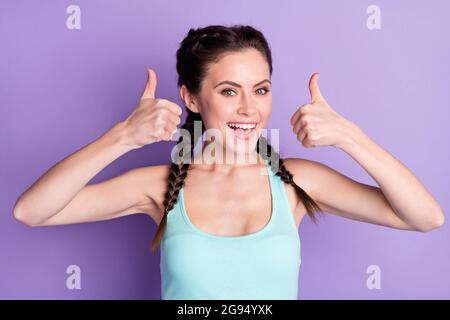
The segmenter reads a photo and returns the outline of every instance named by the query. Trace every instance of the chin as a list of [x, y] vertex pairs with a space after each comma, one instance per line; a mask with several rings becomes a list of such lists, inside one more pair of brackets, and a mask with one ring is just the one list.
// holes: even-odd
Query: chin
[[248, 162], [255, 159], [250, 159], [250, 155], [254, 155], [256, 151], [257, 139], [250, 139], [252, 140], [247, 140], [243, 142], [241, 141], [235, 141], [227, 142], [226, 147], [226, 154], [224, 155], [225, 161], [230, 161], [230, 159], [234, 161], [239, 157], [245, 157], [245, 161]]

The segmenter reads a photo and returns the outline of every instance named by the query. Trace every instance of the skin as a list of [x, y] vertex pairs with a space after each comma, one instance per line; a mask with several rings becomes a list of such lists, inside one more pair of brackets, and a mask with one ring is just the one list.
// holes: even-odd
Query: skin
[[[227, 162], [203, 152], [196, 155], [185, 180], [184, 192], [185, 200], [185, 208], [192, 223], [201, 230], [211, 234], [225, 236], [236, 236], [255, 232], [263, 228], [269, 220], [272, 212], [270, 187], [268, 175], [261, 175], [260, 170], [265, 168], [261, 158], [256, 152], [256, 145], [261, 129], [265, 128], [272, 110], [272, 102], [271, 83], [263, 80], [270, 80], [269, 66], [263, 56], [256, 50], [251, 49], [227, 54], [216, 63], [209, 66], [208, 72], [201, 85], [200, 93], [196, 96], [190, 94], [185, 86], [180, 87], [180, 94], [186, 105], [191, 111], [200, 113], [206, 129], [217, 129], [224, 138], [223, 143], [218, 143], [224, 155], [227, 150], [234, 155], [234, 162]], [[233, 132], [226, 123], [231, 121], [242, 122], [258, 122], [254, 136], [245, 144], [236, 144]], [[163, 204], [169, 166], [160, 166], [159, 182], [161, 185], [160, 192], [152, 197], [155, 203], [154, 209], [149, 212], [157, 225], [163, 216]], [[291, 208], [298, 226], [306, 211], [302, 206], [297, 209], [298, 200], [292, 187], [286, 186]], [[236, 83], [242, 87], [227, 83], [216, 86], [221, 82], [227, 80]], [[204, 143], [204, 151], [209, 143]]]
[[[318, 83], [318, 72], [311, 76], [309, 84], [311, 103], [302, 105], [295, 111], [290, 120], [293, 132], [304, 147], [330, 146], [341, 149], [352, 157], [376, 180], [380, 188], [358, 182], [321, 163], [304, 159], [292, 158], [286, 159], [285, 164], [294, 177], [294, 181], [302, 188], [327, 212], [354, 220], [405, 230], [430, 231], [444, 224], [444, 216], [441, 207], [428, 191], [409, 169], [373, 141], [355, 124], [334, 111], [321, 93]], [[271, 212], [269, 186], [264, 176], [258, 174], [261, 165], [227, 165], [214, 163], [210, 165], [193, 165], [191, 174], [187, 176], [185, 188], [186, 210], [192, 222], [203, 231], [218, 235], [241, 235], [257, 231], [264, 227], [269, 220]], [[202, 115], [206, 129], [217, 128], [223, 132], [227, 130], [226, 122], [236, 120], [260, 120], [257, 131], [266, 125], [272, 109], [271, 92], [261, 97], [254, 95], [253, 85], [269, 76], [268, 64], [257, 50], [247, 50], [243, 52], [229, 54], [211, 66], [198, 97], [191, 96], [184, 86], [179, 91], [188, 108]], [[297, 229], [307, 211], [291, 186], [285, 185]], [[220, 92], [224, 87], [213, 88], [215, 84], [224, 80], [229, 80], [241, 84], [242, 88], [232, 88], [235, 92], [232, 97], [223, 97]], [[242, 155], [245, 151], [234, 149], [235, 154]], [[211, 190], [211, 182], [217, 189]], [[255, 141], [251, 140], [251, 146], [255, 146]], [[227, 142], [226, 147], [233, 147]]]
[[[213, 172], [222, 171], [227, 174], [239, 169], [242, 165], [247, 166], [253, 160], [255, 164], [258, 157], [255, 148], [261, 129], [265, 127], [272, 111], [272, 97], [269, 68], [263, 56], [253, 48], [242, 52], [228, 53], [217, 63], [210, 65], [207, 75], [201, 85], [199, 96], [192, 96], [184, 85], [180, 89], [180, 94], [186, 105], [192, 111], [201, 114], [206, 130], [218, 129], [224, 141], [219, 140], [218, 146], [222, 148], [222, 155], [227, 151], [234, 155], [233, 161], [226, 162], [220, 157], [212, 157], [207, 154], [203, 154], [203, 161], [209, 164], [208, 169]], [[238, 144], [233, 132], [226, 123], [231, 121], [240, 122], [258, 122], [255, 133], [249, 141]], [[231, 84], [217, 84], [229, 80], [243, 87], [241, 88]], [[195, 167], [206, 167], [204, 162], [200, 165]], [[210, 143], [206, 143], [205, 148]], [[200, 157], [195, 157], [197, 161]]]
[[[272, 211], [270, 187], [267, 175], [261, 175], [259, 170], [264, 167], [261, 157], [256, 153], [256, 144], [262, 128], [265, 128], [272, 110], [272, 100], [271, 83], [263, 80], [270, 80], [269, 66], [261, 53], [252, 49], [239, 52], [226, 54], [219, 62], [211, 65], [203, 82], [198, 96], [191, 95], [184, 85], [180, 89], [180, 94], [190, 110], [201, 114], [206, 129], [218, 129], [225, 140], [222, 145], [223, 155], [227, 150], [235, 156], [235, 162], [226, 163], [203, 153], [203, 163], [196, 164], [202, 155], [198, 153], [185, 180], [185, 208], [191, 220], [199, 229], [215, 235], [240, 235], [254, 232], [264, 227], [269, 220]], [[231, 121], [242, 122], [258, 122], [255, 133], [245, 146], [234, 143], [234, 134], [226, 123]], [[237, 83], [240, 87], [228, 83], [217, 86], [221, 82], [227, 80]], [[296, 199], [291, 195], [291, 208], [296, 208]], [[299, 223], [301, 213], [299, 212], [296, 219]], [[210, 201], [203, 201], [206, 197]]]
[[[156, 79], [155, 71], [149, 71], [149, 78], [139, 105], [126, 120], [117, 124], [99, 138], [52, 167], [19, 198], [14, 209], [14, 217], [31, 227], [107, 220], [135, 213], [147, 213], [158, 225], [161, 220], [169, 166], [165, 165], [137, 168], [100, 183], [86, 185], [102, 168], [129, 151], [154, 142], [170, 139], [180, 121], [181, 108], [167, 99], [155, 99]], [[346, 152], [378, 183], [376, 187], [358, 182], [319, 162], [296, 158], [285, 159], [285, 164], [297, 184], [327, 212], [346, 218], [403, 230], [430, 231], [443, 225], [444, 219], [442, 208], [416, 176], [403, 164], [373, 141], [355, 124], [334, 111], [322, 94], [318, 84], [318, 74], [314, 72], [309, 82], [311, 102], [297, 107], [290, 120], [293, 133], [303, 147], [331, 146]], [[185, 181], [185, 206], [192, 223], [202, 230], [215, 235], [231, 236], [252, 233], [264, 227], [269, 220], [271, 212], [271, 198], [268, 176], [260, 174], [261, 162], [243, 163], [216, 163], [206, 155], [207, 163], [194, 163]], [[218, 129], [226, 138], [221, 148], [231, 149], [236, 158], [253, 156], [260, 160], [255, 151], [256, 137], [249, 141], [247, 148], [234, 147], [226, 122], [258, 120], [257, 132], [266, 126], [272, 109], [271, 92], [263, 94], [262, 86], [270, 89], [270, 84], [253, 87], [257, 83], [270, 77], [267, 63], [257, 50], [247, 50], [237, 53], [229, 53], [210, 67], [198, 96], [191, 95], [183, 85], [180, 89], [180, 95], [192, 111], [201, 113], [206, 129]], [[284, 184], [297, 228], [307, 212], [292, 186]], [[241, 88], [229, 85], [213, 88], [217, 83], [228, 79], [239, 84]]]

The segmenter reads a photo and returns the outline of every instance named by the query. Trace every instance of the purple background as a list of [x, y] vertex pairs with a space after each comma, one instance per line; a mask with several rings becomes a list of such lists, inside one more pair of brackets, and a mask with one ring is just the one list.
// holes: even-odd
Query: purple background
[[[283, 157], [301, 157], [322, 162], [358, 181], [373, 185], [377, 185], [362, 167], [343, 151], [330, 147], [304, 148], [290, 130], [289, 119], [298, 106], [309, 102], [308, 81], [312, 72], [319, 71], [321, 91], [334, 110], [357, 124], [375, 141], [410, 168], [432, 193], [446, 212], [449, 207], [449, 156], [448, 97], [450, 48], [448, 18], [450, 5], [444, 1], [256, 1], [96, 1], [2, 1], [0, 5], [0, 262], [0, 299], [160, 299], [159, 251], [152, 253], [148, 248], [157, 226], [143, 213], [97, 223], [29, 228], [13, 218], [12, 211], [16, 198], [52, 165], [95, 139], [116, 123], [126, 118], [136, 105], [146, 81], [146, 67], [155, 68], [158, 78], [157, 97], [169, 99], [181, 105], [176, 81], [175, 52], [189, 28], [217, 24], [249, 24], [263, 31], [273, 51], [273, 111], [268, 128], [280, 128], [281, 152]], [[302, 261], [299, 286], [299, 299], [413, 299], [450, 299], [449, 223], [429, 233], [403, 231], [350, 220], [327, 214], [317, 227], [305, 218], [299, 229], [302, 245]], [[103, 181], [135, 167], [168, 163], [173, 142], [161, 142], [127, 153], [100, 172], [90, 183]], [[66, 267], [74, 263], [81, 268], [81, 290], [67, 290], [66, 285]], [[71, 3], [81, 6], [81, 30], [66, 29], [67, 8]], [[368, 30], [366, 8], [372, 3], [381, 7], [381, 30]], [[373, 264], [381, 267], [381, 290], [368, 290], [366, 268]]]

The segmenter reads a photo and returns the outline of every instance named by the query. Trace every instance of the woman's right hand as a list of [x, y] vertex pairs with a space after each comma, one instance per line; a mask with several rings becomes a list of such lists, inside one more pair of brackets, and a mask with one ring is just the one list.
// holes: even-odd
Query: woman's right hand
[[127, 140], [133, 149], [139, 148], [145, 145], [163, 140], [170, 141], [177, 129], [177, 125], [181, 122], [180, 117], [182, 113], [181, 107], [174, 103], [166, 99], [159, 99], [155, 98], [155, 94], [157, 83], [156, 74], [153, 69], [148, 69], [148, 80], [138, 105], [135, 109], [124, 122]]

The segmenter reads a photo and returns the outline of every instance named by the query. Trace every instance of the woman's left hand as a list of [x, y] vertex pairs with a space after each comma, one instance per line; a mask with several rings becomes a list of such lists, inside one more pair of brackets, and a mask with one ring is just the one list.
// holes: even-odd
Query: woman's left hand
[[311, 77], [309, 83], [309, 89], [311, 97], [311, 103], [300, 106], [291, 118], [290, 122], [297, 137], [297, 140], [301, 142], [304, 147], [327, 146], [341, 147], [352, 142], [360, 129], [352, 122], [344, 118], [333, 110], [321, 94], [318, 84], [319, 73], [314, 73]]

